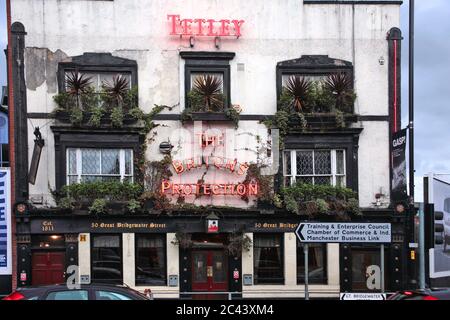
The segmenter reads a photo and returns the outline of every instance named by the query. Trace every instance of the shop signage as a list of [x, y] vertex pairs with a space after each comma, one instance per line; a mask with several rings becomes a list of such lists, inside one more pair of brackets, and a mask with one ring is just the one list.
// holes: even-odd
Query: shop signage
[[219, 20], [207, 18], [185, 18], [181, 19], [180, 15], [172, 14], [168, 14], [167, 19], [170, 24], [170, 35], [187, 36], [217, 37], [234, 37], [239, 38], [241, 35], [241, 28], [245, 21], [240, 19], [223, 19]]
[[10, 173], [9, 168], [2, 168], [0, 171], [0, 275], [12, 275], [11, 256], [11, 222], [10, 195]]
[[163, 180], [161, 187], [161, 192], [164, 194], [168, 194], [185, 196], [194, 195], [198, 196], [202, 195], [209, 196], [225, 195], [238, 196], [254, 196], [258, 195], [258, 183], [254, 183], [222, 184], [210, 184], [204, 183], [182, 184], [175, 184], [169, 181]]
[[378, 293], [340, 293], [340, 300], [386, 300], [386, 294]]
[[305, 223], [300, 223], [295, 233], [300, 241], [306, 243], [391, 243], [391, 223], [321, 223], [307, 222]]
[[223, 157], [211, 156], [205, 156], [203, 157], [198, 157], [187, 159], [183, 161], [177, 160], [172, 161], [172, 165], [176, 173], [179, 174], [189, 171], [193, 169], [204, 168], [208, 169], [210, 166], [222, 170], [226, 170], [241, 176], [245, 174], [249, 167], [248, 163], [240, 163], [235, 159], [227, 159]]
[[[168, 180], [162, 180], [160, 190], [162, 194], [185, 196], [195, 195], [196, 197], [201, 196], [257, 196], [259, 187], [257, 182], [253, 181], [249, 183], [206, 183], [202, 180], [199, 180], [194, 183], [188, 183], [182, 184], [174, 183]], [[176, 160], [172, 161], [172, 165], [175, 172], [179, 175], [190, 171], [194, 169], [201, 168], [209, 169], [210, 167], [225, 170], [243, 177], [247, 173], [249, 166], [248, 162], [242, 163], [238, 162], [237, 159], [229, 159], [222, 157], [209, 155], [207, 156], [201, 156], [190, 158], [186, 160]], [[206, 132], [197, 133], [195, 140], [200, 148], [205, 149], [209, 147], [218, 148], [225, 147], [225, 134], [222, 132], [214, 134], [210, 134]]]

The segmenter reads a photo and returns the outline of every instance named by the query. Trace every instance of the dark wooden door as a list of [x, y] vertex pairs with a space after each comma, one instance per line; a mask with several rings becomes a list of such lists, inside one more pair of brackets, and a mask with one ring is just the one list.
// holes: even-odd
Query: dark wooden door
[[65, 252], [34, 252], [32, 255], [32, 285], [44, 285], [64, 283], [65, 256]]
[[[201, 250], [192, 252], [192, 290], [199, 292], [226, 292], [228, 289], [228, 277], [227, 258], [223, 250]], [[199, 294], [194, 296], [195, 299], [223, 299], [227, 296], [216, 294]]]

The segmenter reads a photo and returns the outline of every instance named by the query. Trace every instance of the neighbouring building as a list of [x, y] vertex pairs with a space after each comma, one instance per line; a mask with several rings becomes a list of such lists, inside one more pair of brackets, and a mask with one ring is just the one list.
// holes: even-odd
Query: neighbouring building
[[[301, 221], [340, 221], [383, 222], [392, 223], [392, 242], [385, 247], [385, 290], [394, 291], [408, 286], [409, 233], [406, 213], [396, 212], [391, 196], [390, 135], [400, 129], [400, 54], [402, 37], [399, 27], [401, 1], [299, 1], [122, 0], [100, 1], [15, 0], [11, 2], [11, 47], [16, 58], [11, 62], [13, 70], [15, 145], [15, 202], [17, 253], [17, 284], [23, 286], [60, 282], [69, 277], [68, 266], [79, 266], [77, 276], [82, 283], [99, 281], [124, 283], [141, 291], [151, 289], [157, 299], [189, 296], [191, 292], [233, 292], [235, 297], [304, 297], [304, 251], [294, 232]], [[380, 245], [330, 243], [309, 245], [309, 278], [311, 297], [336, 297], [342, 292], [382, 290], [367, 270], [381, 264]]]

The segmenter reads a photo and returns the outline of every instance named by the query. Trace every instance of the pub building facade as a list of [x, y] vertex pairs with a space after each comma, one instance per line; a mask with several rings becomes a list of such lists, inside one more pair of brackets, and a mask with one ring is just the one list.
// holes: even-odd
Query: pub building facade
[[[400, 126], [400, 53], [402, 36], [399, 27], [401, 1], [283, 1], [279, 2], [190, 0], [181, 2], [164, 0], [58, 1], [15, 0], [11, 2], [11, 43], [13, 53], [11, 85], [14, 91], [15, 163], [16, 278], [18, 286], [58, 283], [76, 278], [82, 283], [100, 282], [123, 283], [142, 291], [150, 288], [156, 298], [205, 297], [194, 292], [232, 292], [235, 298], [304, 297], [304, 252], [294, 232], [301, 221], [337, 221], [382, 222], [392, 223], [392, 242], [385, 247], [385, 289], [390, 292], [408, 286], [408, 234], [406, 213], [394, 210], [396, 204], [391, 201], [390, 136]], [[312, 298], [334, 298], [341, 292], [379, 292], [382, 288], [368, 270], [380, 268], [380, 245], [317, 243], [309, 245], [309, 279]]]

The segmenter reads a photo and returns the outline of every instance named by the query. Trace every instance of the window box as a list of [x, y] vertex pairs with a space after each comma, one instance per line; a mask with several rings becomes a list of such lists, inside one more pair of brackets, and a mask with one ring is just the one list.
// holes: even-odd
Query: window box
[[289, 116], [289, 127], [294, 129], [300, 127], [304, 130], [313, 129], [336, 129], [348, 127], [351, 123], [356, 122], [357, 118], [354, 114], [354, 102], [356, 98], [353, 82], [353, 66], [351, 62], [331, 58], [319, 55], [307, 55], [300, 58], [277, 63], [277, 82], [278, 112], [283, 112], [282, 116]]
[[[55, 118], [61, 122], [62, 123], [71, 123], [71, 115], [69, 112], [65, 111], [57, 111], [55, 114]], [[83, 115], [82, 122], [81, 120], [80, 126], [87, 127], [91, 126], [90, 124], [90, 120], [93, 114], [92, 112], [84, 112]], [[128, 114], [125, 114], [123, 118], [123, 125], [132, 125], [137, 123], [138, 121], [139, 120], [133, 117]], [[105, 114], [101, 117], [100, 124], [103, 126], [111, 126], [111, 119], [110, 114]]]

